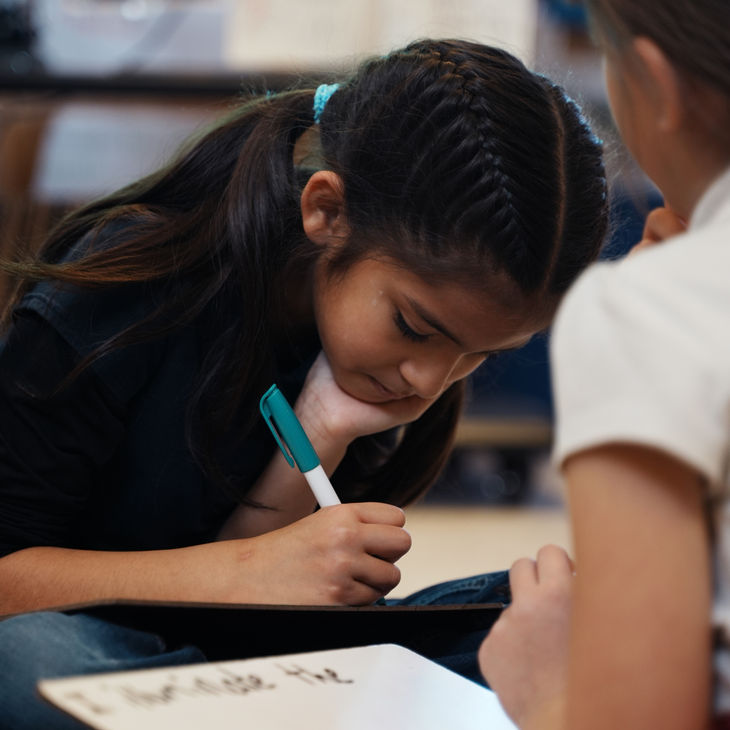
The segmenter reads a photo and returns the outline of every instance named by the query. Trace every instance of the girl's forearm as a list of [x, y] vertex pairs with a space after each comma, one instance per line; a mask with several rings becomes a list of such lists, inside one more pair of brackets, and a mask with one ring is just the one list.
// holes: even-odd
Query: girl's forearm
[[55, 547], [31, 547], [0, 558], [0, 614], [17, 613], [51, 607], [113, 599], [175, 600], [204, 601], [225, 600], [225, 587], [229, 579], [222, 569], [216, 569], [222, 561], [213, 559], [211, 548], [234, 550], [237, 546], [217, 543], [169, 550], [122, 552], [75, 550]]
[[298, 469], [290, 467], [281, 453], [277, 452], [259, 479], [245, 497], [251, 501], [264, 507], [253, 507], [247, 504], [241, 504], [236, 507], [226, 521], [218, 534], [218, 540], [226, 540], [256, 536], [283, 527], [313, 512], [316, 505], [316, 501], [304, 478]]
[[[263, 505], [265, 509], [243, 505], [237, 506], [218, 533], [218, 539], [223, 540], [256, 536], [280, 528], [312, 513], [317, 504], [314, 496], [305, 479], [297, 468], [292, 468], [278, 449], [267, 467], [246, 496], [249, 501]], [[323, 440], [313, 429], [306, 429], [311, 436], [311, 440], [326, 473], [331, 476], [345, 455], [348, 443], [345, 437]]]

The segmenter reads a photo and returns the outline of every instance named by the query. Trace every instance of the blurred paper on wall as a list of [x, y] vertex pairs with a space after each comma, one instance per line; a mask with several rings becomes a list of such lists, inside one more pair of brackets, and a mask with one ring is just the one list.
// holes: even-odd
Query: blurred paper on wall
[[33, 198], [44, 203], [76, 205], [113, 191], [153, 171], [166, 162], [180, 144], [214, 115], [213, 109], [205, 114], [199, 109], [186, 109], [180, 106], [169, 107], [162, 104], [140, 104], [112, 105], [89, 101], [60, 104], [47, 122], [47, 129], [39, 153], [33, 184]]
[[455, 0], [448, 2], [441, 0], [376, 0], [372, 3], [380, 17], [377, 50], [388, 51], [419, 37], [455, 37], [468, 39], [499, 46], [511, 52], [530, 65], [534, 56], [537, 28], [537, 0]]
[[35, 53], [49, 73], [96, 75], [148, 72], [213, 72], [224, 70], [224, 29], [236, 6], [236, 0], [33, 0], [33, 18], [38, 31]]
[[319, 70], [352, 66], [364, 56], [386, 52], [420, 37], [461, 37], [501, 46], [514, 53], [529, 64], [533, 60], [537, 25], [537, 0], [454, 0], [448, 3], [438, 0], [311, 0], [303, 4], [286, 0], [240, 0], [235, 5], [225, 40], [225, 56], [230, 67], [254, 71]]

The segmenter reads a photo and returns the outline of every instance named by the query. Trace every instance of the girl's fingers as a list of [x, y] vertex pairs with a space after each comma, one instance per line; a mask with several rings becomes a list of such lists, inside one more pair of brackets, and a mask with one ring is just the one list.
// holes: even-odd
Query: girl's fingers
[[547, 545], [539, 550], [537, 556], [537, 571], [538, 581], [542, 583], [556, 578], [560, 579], [572, 577], [574, 570], [574, 563], [563, 548], [553, 545]]
[[[401, 574], [399, 569], [391, 563], [368, 555], [363, 557], [353, 569], [352, 578], [356, 581], [367, 586], [377, 594], [374, 598], [384, 595], [394, 588], [400, 582]], [[367, 601], [374, 600], [371, 596], [367, 596]]]
[[647, 217], [644, 228], [643, 238], [656, 242], [659, 242], [685, 231], [687, 226], [686, 222], [669, 208], [664, 207], [652, 210]]
[[402, 527], [405, 525], [405, 512], [400, 508], [389, 504], [377, 502], [364, 502], [350, 505], [355, 511], [359, 520], [364, 523], [375, 524], [384, 524]]
[[668, 207], [653, 209], [647, 217], [642, 234], [642, 240], [631, 249], [631, 254], [657, 244], [685, 231], [687, 227], [687, 222]]
[[535, 560], [528, 558], [523, 558], [514, 562], [510, 570], [510, 585], [513, 596], [514, 595], [524, 589], [530, 589], [538, 583], [537, 564]]
[[388, 525], [370, 525], [364, 535], [363, 546], [365, 553], [390, 562], [394, 562], [401, 558], [411, 548], [411, 538], [408, 532], [401, 528]]
[[513, 595], [524, 590], [536, 589], [538, 585], [554, 582], [561, 582], [572, 577], [574, 573], [574, 562], [563, 548], [553, 545], [548, 545], [543, 547], [538, 551], [536, 559], [524, 558], [517, 560], [513, 565], [510, 571], [510, 584]]

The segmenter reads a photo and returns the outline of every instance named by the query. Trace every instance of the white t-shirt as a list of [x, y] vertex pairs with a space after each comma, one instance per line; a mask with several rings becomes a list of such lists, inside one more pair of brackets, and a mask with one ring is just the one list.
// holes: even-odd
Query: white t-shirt
[[723, 637], [714, 657], [718, 674], [717, 711], [730, 712], [730, 233], [730, 169], [714, 182], [696, 207], [687, 233], [617, 262], [599, 262], [584, 273], [565, 298], [553, 328], [551, 352], [556, 411], [556, 438], [553, 457], [559, 465], [570, 454], [606, 443], [627, 442], [661, 449], [686, 462], [704, 475], [713, 500], [717, 534], [715, 552], [717, 580], [714, 603], [714, 619]]

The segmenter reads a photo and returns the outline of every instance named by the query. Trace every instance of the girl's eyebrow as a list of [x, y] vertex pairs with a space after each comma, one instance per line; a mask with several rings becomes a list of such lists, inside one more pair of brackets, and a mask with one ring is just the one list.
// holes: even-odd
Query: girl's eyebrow
[[[409, 297], [406, 297], [406, 300], [417, 316], [418, 316], [427, 324], [457, 344], [460, 348], [465, 348], [461, 340], [448, 330], [436, 317], [432, 315], [417, 302]], [[532, 334], [523, 341], [511, 346], [483, 352], [484, 356], [495, 355], [515, 351], [520, 349], [529, 343], [532, 338]]]

